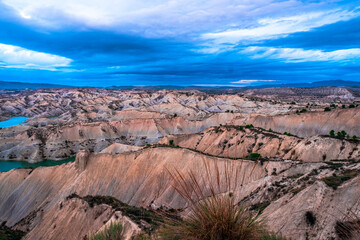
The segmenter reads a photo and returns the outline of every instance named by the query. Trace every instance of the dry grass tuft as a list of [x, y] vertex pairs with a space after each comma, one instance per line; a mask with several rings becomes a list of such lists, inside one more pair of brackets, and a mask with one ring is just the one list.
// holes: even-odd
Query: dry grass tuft
[[343, 221], [337, 221], [335, 227], [335, 231], [339, 239], [350, 240], [360, 239], [360, 218], [356, 213], [356, 212], [352, 210], [348, 210], [350, 211], [345, 215], [345, 220]]
[[173, 221], [160, 231], [160, 238], [172, 240], [178, 239], [193, 240], [240, 240], [279, 239], [273, 234], [269, 234], [264, 227], [256, 218], [257, 214], [253, 214], [243, 207], [237, 204], [232, 193], [236, 188], [239, 178], [241, 167], [236, 167], [232, 161], [226, 161], [220, 167], [217, 161], [209, 162], [202, 161], [206, 170], [204, 174], [199, 177], [191, 170], [184, 174], [178, 170], [168, 171], [174, 182], [174, 189], [187, 201], [189, 212], [187, 216], [181, 221]]
[[125, 239], [124, 236], [123, 226], [121, 224], [112, 222], [110, 225], [103, 230], [98, 233], [94, 234], [91, 236], [90, 236], [89, 240], [121, 240]]

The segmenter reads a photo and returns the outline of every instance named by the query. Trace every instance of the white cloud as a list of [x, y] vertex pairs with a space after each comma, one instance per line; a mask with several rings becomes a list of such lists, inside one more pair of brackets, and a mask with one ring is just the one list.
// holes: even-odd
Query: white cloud
[[220, 32], [202, 34], [201, 39], [210, 41], [214, 49], [217, 48], [221, 49], [221, 46], [228, 47], [229, 43], [233, 45], [242, 42], [251, 42], [270, 39], [274, 39], [287, 36], [290, 34], [300, 32], [306, 32], [315, 28], [342, 21], [346, 21], [360, 16], [359, 7], [351, 11], [345, 10], [337, 10], [313, 12], [288, 17], [274, 18], [265, 18], [261, 19], [257, 22], [257, 26], [253, 27], [237, 29], [232, 29]]
[[208, 31], [215, 29], [221, 29], [233, 26], [246, 25], [252, 24], [254, 20], [262, 17], [271, 15], [287, 8], [287, 12], [304, 11], [312, 6], [323, 6], [327, 3], [305, 3], [301, 1], [287, 0], [198, 0], [118, 0], [45, 0], [3, 0], [2, 2], [16, 10], [18, 14], [32, 24], [38, 24], [50, 27], [60, 27], [67, 24], [78, 24], [98, 28], [111, 28], [119, 31], [140, 32], [148, 36], [174, 36], [189, 33], [198, 33]]
[[239, 52], [248, 55], [254, 59], [264, 58], [273, 59], [280, 59], [286, 62], [301, 62], [324, 61], [349, 61], [360, 57], [360, 48], [345, 49], [333, 51], [311, 50], [306, 50], [299, 48], [281, 48], [267, 47], [263, 47], [251, 46], [253, 47], [248, 47]]
[[72, 61], [71, 59], [59, 56], [30, 50], [16, 46], [4, 44], [0, 44], [0, 67], [11, 68], [20, 68], [35, 69], [52, 70], [56, 70], [60, 69], [64, 67], [68, 67]]
[[246, 87], [246, 85], [242, 85], [226, 84], [195, 84], [192, 86], [205, 87]]
[[230, 83], [239, 84], [248, 84], [260, 82], [273, 82], [277, 80], [239, 80], [237, 81], [232, 82]]

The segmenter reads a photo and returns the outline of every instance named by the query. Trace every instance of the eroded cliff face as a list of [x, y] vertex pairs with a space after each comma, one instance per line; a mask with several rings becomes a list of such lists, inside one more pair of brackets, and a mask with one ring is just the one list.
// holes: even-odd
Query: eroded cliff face
[[196, 150], [208, 154], [215, 156], [220, 156], [234, 158], [244, 158], [252, 153], [259, 153], [263, 157], [275, 160], [282, 160], [286, 159], [295, 160], [303, 162], [317, 162], [342, 159], [360, 159], [360, 144], [358, 141], [344, 140], [334, 138], [317, 136], [306, 138], [300, 138], [296, 136], [289, 136], [282, 134], [257, 128], [247, 128], [244, 126], [223, 126], [221, 127], [213, 127], [199, 133], [194, 134], [174, 135], [170, 135], [162, 139], [158, 144], [169, 144], [171, 139], [173, 145]]
[[[0, 159], [35, 162], [47, 159], [59, 160], [76, 155], [75, 162], [53, 167], [42, 167], [34, 169], [17, 169], [0, 173], [0, 221], [12, 228], [27, 232], [26, 239], [80, 239], [98, 231], [115, 219], [128, 226], [127, 239], [141, 231], [148, 224], [137, 222], [107, 202], [93, 203], [86, 200], [86, 196], [108, 196], [135, 207], [144, 207], [148, 209], [182, 209], [185, 216], [187, 203], [174, 189], [174, 181], [168, 173], [177, 170], [185, 173], [191, 171], [200, 181], [200, 187], [206, 190], [209, 182], [203, 178], [209, 169], [218, 168], [222, 177], [229, 168], [237, 177], [230, 178], [233, 186], [232, 193], [236, 201], [252, 209], [262, 209], [261, 219], [274, 231], [293, 239], [329, 239], [338, 237], [335, 227], [349, 209], [358, 213], [360, 204], [360, 143], [356, 140], [331, 138], [320, 134], [327, 134], [332, 130], [338, 131], [345, 130], [348, 134], [360, 136], [360, 114], [359, 107], [341, 109], [332, 107], [330, 112], [324, 112], [324, 107], [336, 100], [338, 105], [342, 101], [355, 101], [356, 97], [347, 91], [317, 90], [317, 96], [312, 93], [302, 98], [300, 93], [290, 89], [269, 90], [266, 96], [259, 97], [259, 92], [244, 92], [245, 95], [207, 94], [196, 91], [184, 91], [166, 90], [148, 92], [89, 89], [69, 89], [65, 90], [36, 90], [0, 95], [0, 120], [19, 114], [31, 117], [25, 125], [0, 129]], [[309, 225], [305, 216], [309, 211], [316, 216], [316, 222]], [[259, 153], [262, 157], [256, 160], [246, 159], [252, 153]], [[289, 96], [298, 98], [296, 104], [289, 101]], [[295, 112], [303, 109], [308, 111], [299, 114]], [[224, 187], [221, 193], [230, 194]], [[273, 98], [275, 90], [279, 99]], [[247, 123], [255, 126], [246, 128]], [[284, 135], [285, 131], [294, 135]]]
[[[35, 90], [6, 95], [0, 95], [0, 113], [2, 117], [23, 115], [32, 117], [24, 125], [0, 129], [0, 160], [19, 160], [31, 162], [37, 162], [48, 159], [53, 160], [65, 159], [73, 156], [82, 149], [94, 152], [100, 152], [114, 143], [139, 146], [156, 143], [164, 137], [169, 135], [198, 133], [212, 126], [227, 125], [244, 125], [248, 124], [282, 133], [286, 131], [301, 137], [307, 137], [328, 134], [330, 130], [340, 131], [345, 130], [348, 134], [360, 136], [360, 129], [357, 125], [360, 120], [359, 108], [343, 109], [334, 109], [329, 112], [323, 112], [324, 106], [328, 106], [328, 102], [322, 102], [322, 98], [314, 98], [311, 105], [302, 103], [294, 104], [276, 99], [258, 98], [253, 99], [242, 95], [227, 95], [217, 94], [209, 95], [196, 91], [186, 91], [164, 90], [152, 92], [138, 91], [125, 91], [90, 89], [63, 89], [61, 90]], [[307, 113], [296, 114], [295, 112], [307, 108]]]
[[[29, 240], [33, 236], [54, 236], [54, 239], [64, 239], [56, 236], [58, 230], [74, 227], [82, 233], [90, 229], [95, 233], [101, 224], [94, 220], [93, 214], [99, 214], [95, 208], [91, 210], [89, 218], [83, 228], [66, 220], [68, 215], [74, 215], [79, 222], [86, 215], [82, 211], [88, 207], [79, 201], [64, 203], [65, 199], [73, 193], [83, 196], [91, 195], [110, 196], [130, 205], [148, 207], [155, 209], [160, 207], [171, 208], [182, 208], [186, 206], [184, 199], [175, 192], [172, 186], [174, 182], [167, 172], [176, 169], [183, 172], [192, 170], [198, 179], [202, 179], [206, 171], [206, 163], [209, 167], [216, 163], [222, 175], [229, 167], [236, 171], [239, 178], [232, 178], [235, 187], [232, 192], [237, 200], [250, 205], [255, 205], [262, 202], [268, 202], [269, 206], [265, 208], [262, 218], [269, 223], [271, 230], [279, 231], [286, 236], [296, 239], [305, 239], [309, 233], [314, 233], [309, 239], [325, 239], [336, 236], [334, 228], [340, 212], [345, 211], [347, 207], [352, 206], [358, 202], [360, 195], [359, 184], [360, 164], [355, 161], [348, 161], [329, 163], [300, 163], [296, 161], [266, 161], [230, 160], [226, 158], [213, 157], [187, 149], [168, 147], [152, 147], [134, 152], [128, 152], [120, 154], [89, 154], [85, 152], [80, 152], [75, 162], [53, 167], [43, 167], [32, 170], [28, 169], [18, 169], [0, 174], [0, 189], [1, 193], [0, 210], [0, 221], [7, 221], [5, 225], [28, 230]], [[335, 190], [324, 183], [323, 179], [336, 173], [340, 176], [345, 169], [355, 170], [356, 175], [343, 183]], [[315, 227], [307, 225], [304, 215], [307, 210], [314, 211], [318, 218]], [[105, 223], [114, 213], [107, 206], [99, 208], [101, 218]], [[35, 214], [34, 220], [24, 224], [21, 220]], [[206, 188], [207, 183], [200, 181], [200, 186]], [[61, 203], [66, 207], [59, 209]]]
[[[75, 192], [81, 196], [94, 195], [112, 196], [126, 203], [137, 206], [147, 206], [151, 204], [158, 206], [162, 205], [173, 208], [182, 208], [186, 202], [172, 189], [172, 180], [167, 173], [167, 168], [175, 168], [184, 171], [194, 169], [199, 175], [205, 171], [203, 161], [215, 162], [224, 167], [226, 160], [203, 155], [186, 149], [176, 149], [175, 148], [151, 148], [138, 151], [114, 155], [110, 154], [92, 154], [85, 158], [86, 153], [79, 153], [76, 162], [54, 167], [43, 167], [32, 170], [21, 170], [22, 184], [12, 184], [8, 187], [8, 182], [13, 182], [14, 175], [19, 175], [18, 170], [13, 170], [0, 175], [1, 189], [6, 189], [6, 196], [2, 195], [3, 199], [0, 204], [0, 218], [11, 226], [44, 204], [49, 208], [65, 197]], [[241, 173], [245, 175], [245, 183], [262, 178], [267, 174], [264, 166], [246, 160], [233, 162], [233, 164], [241, 166]], [[249, 175], [254, 166], [256, 171]]]
[[344, 130], [351, 136], [360, 136], [360, 130], [359, 126], [360, 118], [360, 108], [342, 109], [337, 109], [327, 112], [322, 111], [316, 112], [309, 112], [298, 114], [281, 114], [274, 116], [269, 116], [261, 114], [256, 114], [250, 115], [243, 119], [240, 118], [233, 121], [231, 123], [236, 125], [241, 124], [253, 124], [254, 126], [266, 129], [273, 129], [273, 130], [281, 133], [288, 132], [301, 137], [307, 137], [321, 135], [328, 135], [331, 130], [338, 132]]

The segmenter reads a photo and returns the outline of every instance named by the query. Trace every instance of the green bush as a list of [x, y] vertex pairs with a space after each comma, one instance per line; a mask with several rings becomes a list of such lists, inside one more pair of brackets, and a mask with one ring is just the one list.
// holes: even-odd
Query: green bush
[[331, 111], [330, 107], [325, 107], [324, 111], [327, 112], [327, 111]]
[[311, 211], [307, 211], [305, 214], [305, 218], [308, 225], [309, 224], [310, 226], [314, 226], [316, 222], [316, 218], [315, 214]]
[[26, 233], [19, 230], [14, 230], [8, 227], [3, 224], [1, 225], [0, 226], [0, 240], [18, 240], [22, 239], [25, 235]]
[[170, 146], [174, 145], [174, 140], [172, 139], [169, 140], [169, 145], [172, 145]]
[[331, 137], [335, 137], [335, 131], [333, 130], [331, 130], [329, 134]]
[[341, 173], [342, 174], [337, 175], [335, 174], [332, 176], [326, 177], [322, 179], [327, 185], [331, 187], [335, 190], [343, 183], [359, 175], [359, 170], [346, 170]]
[[111, 222], [110, 226], [106, 227], [105, 228], [104, 230], [91, 236], [90, 236], [89, 240], [121, 240], [125, 239], [124, 237], [123, 226], [120, 224]]
[[245, 126], [245, 128], [249, 128], [247, 129], [252, 128], [255, 127], [251, 124], [249, 124]]
[[246, 159], [257, 160], [259, 160], [261, 158], [261, 154], [257, 153], [250, 153], [247, 157], [246, 155]]
[[344, 139], [347, 135], [346, 131], [342, 130], [343, 131], [337, 132], [337, 136], [336, 137], [340, 139]]

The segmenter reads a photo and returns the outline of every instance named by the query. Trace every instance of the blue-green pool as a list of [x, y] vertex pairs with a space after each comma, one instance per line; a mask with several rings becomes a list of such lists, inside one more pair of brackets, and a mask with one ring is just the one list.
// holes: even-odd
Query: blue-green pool
[[75, 157], [72, 157], [67, 159], [58, 161], [50, 160], [46, 160], [41, 162], [35, 163], [30, 163], [23, 161], [0, 161], [0, 172], [4, 172], [9, 171], [16, 168], [35, 168], [44, 166], [46, 167], [60, 165], [66, 163], [75, 161]]
[[0, 128], [5, 128], [15, 126], [20, 124], [24, 124], [24, 122], [29, 118], [25, 117], [14, 117], [5, 121], [1, 121], [0, 124]]

